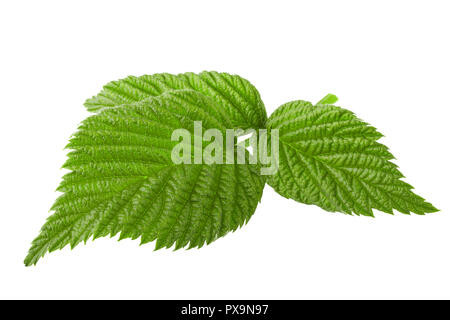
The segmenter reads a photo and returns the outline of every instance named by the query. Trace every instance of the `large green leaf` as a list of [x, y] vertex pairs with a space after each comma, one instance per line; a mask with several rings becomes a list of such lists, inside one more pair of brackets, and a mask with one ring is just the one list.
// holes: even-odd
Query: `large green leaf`
[[244, 224], [252, 215], [261, 197], [265, 182], [254, 165], [210, 164], [174, 164], [171, 159], [171, 150], [177, 142], [171, 140], [172, 130], [183, 128], [193, 133], [193, 122], [200, 119], [204, 128], [215, 128], [223, 132], [234, 125], [218, 102], [193, 90], [179, 90], [169, 92], [132, 104], [111, 108], [106, 108], [85, 120], [71, 139], [68, 148], [72, 150], [64, 167], [73, 171], [64, 176], [58, 190], [63, 192], [52, 207], [54, 212], [43, 226], [39, 235], [33, 242], [25, 261], [26, 266], [34, 264], [45, 254], [70, 244], [72, 248], [91, 237], [96, 238], [120, 233], [120, 238], [141, 238], [142, 244], [156, 240], [156, 249], [163, 247], [199, 247], [209, 243]]
[[232, 127], [235, 128], [239, 127], [243, 129], [254, 128], [252, 129], [264, 128], [267, 118], [265, 107], [256, 88], [248, 81], [236, 75], [231, 75], [226, 73], [210, 72], [203, 72], [199, 74], [189, 73], [175, 75], [166, 73], [140, 76], [141, 77], [130, 76], [124, 79], [108, 83], [99, 94], [86, 101], [85, 105], [89, 111], [96, 112], [104, 108], [112, 107], [126, 103], [136, 102], [152, 96], [157, 96], [168, 91], [183, 89], [191, 89], [210, 97], [222, 107], [232, 122]]
[[[331, 105], [320, 104], [315, 106], [305, 101], [293, 101], [278, 108], [270, 117], [267, 124], [269, 130], [279, 128], [279, 169], [277, 174], [268, 177], [268, 183], [281, 195], [303, 203], [317, 205], [328, 211], [336, 211], [352, 214], [372, 216], [374, 208], [391, 214], [394, 208], [403, 213], [413, 212], [419, 214], [437, 211], [432, 205], [411, 191], [412, 186], [399, 179], [403, 177], [396, 165], [388, 160], [394, 159], [387, 147], [377, 142], [382, 135], [374, 128], [359, 119], [350, 111]], [[327, 100], [336, 101], [335, 97], [331, 96]]]

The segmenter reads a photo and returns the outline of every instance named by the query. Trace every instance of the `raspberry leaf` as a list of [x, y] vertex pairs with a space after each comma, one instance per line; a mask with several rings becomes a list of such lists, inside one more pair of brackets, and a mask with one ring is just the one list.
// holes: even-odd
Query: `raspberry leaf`
[[165, 92], [174, 90], [187, 89], [193, 90], [208, 96], [224, 109], [231, 121], [233, 128], [252, 129], [264, 128], [267, 118], [266, 110], [258, 92], [254, 86], [248, 81], [236, 75], [231, 75], [227, 73], [209, 72], [206, 71], [199, 74], [189, 73], [175, 75], [166, 73], [148, 75], [144, 75], [139, 77], [131, 76], [117, 81], [113, 81], [105, 85], [99, 94], [87, 100], [84, 104], [89, 111], [96, 112], [102, 109], [113, 107], [126, 103], [137, 102], [152, 96], [157, 96]]
[[52, 208], [54, 212], [47, 220], [31, 247], [25, 261], [26, 266], [34, 264], [46, 253], [71, 245], [72, 249], [81, 242], [89, 239], [120, 234], [120, 238], [141, 238], [141, 244], [156, 240], [156, 249], [173, 246], [177, 249], [184, 247], [202, 247], [245, 224], [253, 214], [261, 197], [265, 182], [255, 165], [239, 164], [174, 164], [171, 158], [171, 152], [177, 141], [170, 140], [173, 130], [183, 128], [194, 135], [194, 121], [201, 121], [204, 129], [213, 128], [223, 132], [233, 126], [232, 121], [216, 101], [194, 90], [179, 90], [167, 92], [135, 103], [106, 108], [85, 120], [74, 135], [67, 147], [72, 150], [64, 167], [71, 170], [63, 179], [58, 189], [63, 193], [56, 201]]
[[351, 214], [373, 216], [372, 208], [392, 214], [394, 209], [405, 214], [413, 213], [422, 214], [438, 210], [412, 191], [412, 186], [401, 180], [403, 176], [392, 161], [393, 157], [387, 147], [377, 141], [382, 135], [375, 128], [360, 120], [351, 112], [339, 107], [327, 104], [337, 102], [337, 97], [328, 95], [315, 106], [305, 101], [295, 101], [287, 103], [278, 108], [270, 117], [267, 124], [269, 130], [279, 129], [279, 168], [276, 174], [268, 177], [268, 182], [279, 194], [305, 204], [314, 204], [328, 211], [335, 211]]

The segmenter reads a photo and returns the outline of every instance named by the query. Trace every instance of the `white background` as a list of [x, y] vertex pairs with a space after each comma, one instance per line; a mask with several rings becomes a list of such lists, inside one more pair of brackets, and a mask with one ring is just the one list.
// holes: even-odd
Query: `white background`
[[[0, 8], [0, 136], [1, 146], [0, 169], [0, 298], [203, 298], [292, 299], [311, 298], [450, 298], [450, 229], [449, 160], [450, 82], [449, 1], [230, 1], [23, 1], [1, 1]], [[60, 169], [67, 155], [63, 148], [78, 125], [88, 114], [82, 105], [85, 99], [97, 93], [106, 82], [127, 76], [167, 72], [214, 70], [238, 74], [248, 79], [258, 88], [270, 114], [277, 106], [294, 99], [317, 101], [330, 92], [340, 96], [339, 105], [347, 107], [379, 129], [386, 137], [382, 139], [397, 158], [396, 162], [416, 191], [442, 211], [424, 216], [389, 215], [377, 212], [376, 218], [344, 216], [284, 199], [267, 186], [261, 203], [247, 226], [199, 250], [181, 251], [161, 250], [153, 253], [153, 243], [140, 247], [138, 241], [103, 238], [71, 250], [67, 248], [48, 255], [34, 267], [24, 268], [23, 261], [30, 244], [49, 214], [48, 210], [58, 194], [54, 191], [65, 171]]]

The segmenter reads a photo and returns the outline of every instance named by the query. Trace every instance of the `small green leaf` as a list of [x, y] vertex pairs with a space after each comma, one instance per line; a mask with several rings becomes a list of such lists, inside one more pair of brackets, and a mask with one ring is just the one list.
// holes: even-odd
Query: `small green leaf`
[[120, 234], [120, 239], [141, 237], [141, 244], [156, 240], [156, 249], [173, 246], [177, 249], [184, 247], [201, 247], [245, 224], [253, 214], [261, 197], [265, 182], [254, 165], [239, 164], [173, 164], [171, 157], [171, 152], [177, 141], [171, 141], [171, 135], [174, 129], [186, 129], [193, 135], [193, 121], [201, 120], [205, 129], [214, 128], [223, 132], [232, 126], [232, 121], [215, 101], [193, 90], [179, 90], [168, 92], [133, 104], [105, 109], [85, 120], [74, 135], [68, 146], [72, 150], [64, 167], [73, 171], [64, 176], [58, 190], [64, 193], [56, 200], [52, 208], [54, 212], [43, 226], [39, 235], [33, 242], [25, 261], [26, 266], [34, 264], [47, 252], [51, 252], [70, 244], [72, 248], [88, 239]]
[[[285, 197], [307, 204], [315, 204], [326, 210], [343, 212], [349, 214], [373, 216], [372, 208], [392, 214], [394, 209], [406, 214], [411, 212], [419, 214], [437, 211], [435, 207], [411, 191], [412, 186], [399, 179], [403, 177], [396, 165], [388, 160], [394, 159], [387, 147], [377, 142], [382, 135], [373, 127], [360, 120], [350, 111], [328, 104], [315, 106], [305, 101], [293, 101], [278, 108], [268, 119], [268, 129], [279, 129], [279, 169], [276, 175], [268, 176], [268, 183], [279, 193]], [[326, 98], [326, 102], [334, 101]]]
[[318, 102], [317, 105], [322, 105], [327, 104], [331, 105], [336, 103], [338, 100], [337, 96], [336, 96], [333, 94], [328, 94]]

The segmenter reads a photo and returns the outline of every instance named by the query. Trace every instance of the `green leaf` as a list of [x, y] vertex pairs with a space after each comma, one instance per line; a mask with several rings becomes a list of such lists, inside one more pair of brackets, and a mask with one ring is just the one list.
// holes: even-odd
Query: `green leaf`
[[336, 103], [338, 100], [337, 96], [333, 94], [328, 94], [318, 102], [317, 105], [323, 104], [327, 104], [331, 105]]
[[396, 165], [388, 160], [394, 159], [387, 147], [377, 142], [382, 135], [373, 127], [360, 120], [351, 112], [336, 106], [319, 104], [315, 106], [305, 101], [293, 101], [278, 108], [268, 119], [268, 129], [279, 129], [279, 171], [274, 175], [268, 177], [268, 182], [280, 195], [307, 204], [315, 204], [328, 211], [337, 211], [350, 214], [373, 216], [372, 208], [392, 214], [394, 209], [406, 214], [411, 212], [419, 214], [437, 211], [432, 205], [411, 191], [412, 186], [399, 179], [403, 177]]
[[62, 248], [69, 244], [72, 248], [87, 239], [120, 234], [120, 238], [141, 238], [141, 244], [156, 240], [156, 249], [173, 246], [177, 249], [184, 247], [201, 247], [245, 224], [254, 212], [261, 197], [265, 182], [254, 165], [211, 164], [174, 164], [171, 159], [171, 149], [179, 142], [170, 140], [173, 130], [183, 128], [193, 133], [193, 121], [201, 120], [204, 129], [215, 128], [223, 132], [234, 124], [218, 102], [193, 90], [178, 90], [169, 92], [131, 104], [107, 108], [85, 120], [74, 135], [67, 147], [72, 150], [64, 167], [71, 170], [63, 179], [58, 189], [63, 193], [56, 201], [52, 208], [54, 212], [47, 220], [38, 236], [33, 242], [25, 261], [26, 266], [34, 264], [46, 253]]
[[170, 91], [184, 89], [190, 89], [201, 93], [211, 98], [224, 109], [231, 121], [233, 128], [252, 129], [265, 128], [267, 117], [266, 110], [258, 92], [254, 86], [248, 81], [236, 75], [231, 75], [226, 73], [210, 72], [205, 71], [199, 74], [187, 73], [175, 75], [166, 73], [150, 75], [145, 75], [138, 77], [130, 76], [124, 79], [108, 83], [99, 94], [86, 101], [85, 106], [90, 111], [96, 112], [104, 108], [108, 108], [127, 103], [137, 102], [152, 96], [157, 96], [165, 92]]

